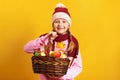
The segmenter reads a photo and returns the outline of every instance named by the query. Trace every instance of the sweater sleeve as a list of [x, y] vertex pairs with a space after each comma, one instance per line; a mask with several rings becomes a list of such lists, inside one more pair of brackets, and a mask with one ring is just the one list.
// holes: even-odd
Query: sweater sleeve
[[25, 52], [29, 53], [33, 53], [35, 49], [36, 50], [39, 49], [45, 45], [48, 37], [48, 35], [43, 35], [45, 36], [42, 36], [33, 40], [29, 41], [26, 45], [25, 43], [24, 50]]
[[75, 58], [71, 66], [69, 67], [67, 72], [66, 75], [65, 74], [62, 78], [61, 76], [61, 80], [74, 80], [75, 77], [81, 73], [82, 69], [82, 62], [80, 52], [79, 52], [77, 56], [77, 58]]

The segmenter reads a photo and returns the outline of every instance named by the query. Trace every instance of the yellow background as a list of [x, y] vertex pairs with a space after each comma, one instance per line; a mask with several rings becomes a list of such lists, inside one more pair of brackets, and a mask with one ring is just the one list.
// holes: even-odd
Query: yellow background
[[51, 16], [55, 7], [56, 3], [61, 2], [65, 4], [68, 7], [72, 17], [72, 22], [71, 31], [76, 37], [79, 41], [82, 59], [83, 65], [83, 69], [82, 73], [74, 80], [120, 80], [120, 26], [120, 5], [119, 7], [120, 1], [118, 0], [46, 0], [0, 0], [0, 80], [39, 80], [39, 76], [38, 75], [33, 73], [31, 65], [31, 59], [30, 59], [32, 55], [26, 54], [23, 50], [24, 45], [30, 40], [37, 38], [40, 34], [46, 33], [52, 29], [51, 24]]

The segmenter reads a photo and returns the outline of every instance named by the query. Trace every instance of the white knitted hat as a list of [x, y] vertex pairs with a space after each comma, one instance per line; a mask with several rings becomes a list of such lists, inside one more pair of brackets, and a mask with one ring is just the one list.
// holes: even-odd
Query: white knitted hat
[[59, 3], [57, 4], [52, 17], [52, 24], [56, 19], [60, 18], [64, 18], [63, 19], [67, 20], [71, 27], [71, 17], [69, 13], [67, 8], [66, 8], [64, 4], [60, 3]]

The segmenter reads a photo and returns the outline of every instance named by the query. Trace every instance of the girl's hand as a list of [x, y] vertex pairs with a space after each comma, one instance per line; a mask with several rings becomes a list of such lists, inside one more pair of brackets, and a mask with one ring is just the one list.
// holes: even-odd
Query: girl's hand
[[47, 34], [51, 37], [49, 38], [53, 40], [58, 36], [57, 33], [57, 32], [53, 31], [52, 31]]

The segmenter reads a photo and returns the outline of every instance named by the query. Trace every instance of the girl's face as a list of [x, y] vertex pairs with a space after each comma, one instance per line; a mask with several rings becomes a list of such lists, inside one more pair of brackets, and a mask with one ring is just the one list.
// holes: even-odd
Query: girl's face
[[57, 33], [61, 34], [65, 34], [69, 28], [70, 27], [68, 21], [64, 19], [60, 18], [58, 19], [56, 19], [53, 23], [53, 31], [54, 29]]

